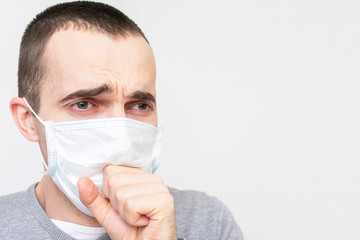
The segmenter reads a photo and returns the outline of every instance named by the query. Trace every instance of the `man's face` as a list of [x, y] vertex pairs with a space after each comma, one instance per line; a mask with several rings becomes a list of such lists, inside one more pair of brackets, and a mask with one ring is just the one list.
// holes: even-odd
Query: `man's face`
[[[130, 36], [126, 38], [120, 37], [116, 40], [100, 33], [87, 31], [63, 30], [55, 33], [50, 39], [44, 53], [45, 71], [45, 77], [40, 96], [40, 109], [38, 114], [44, 121], [51, 120], [55, 122], [64, 121], [70, 121], [99, 118], [124, 117], [133, 119], [157, 126], [157, 121], [155, 81], [156, 75], [155, 60], [151, 49], [147, 42], [140, 36]], [[47, 157], [44, 129], [38, 122], [37, 126], [41, 150], [46, 161]]]
[[130, 35], [126, 38], [120, 37], [116, 40], [98, 32], [69, 30], [56, 31], [49, 41], [44, 56], [44, 60], [46, 68], [45, 80], [41, 90], [39, 115], [43, 120], [64, 121], [70, 121], [99, 118], [124, 117], [133, 119], [157, 126], [157, 114], [155, 100], [156, 95], [155, 88], [156, 73], [154, 56], [149, 45], [142, 37]]

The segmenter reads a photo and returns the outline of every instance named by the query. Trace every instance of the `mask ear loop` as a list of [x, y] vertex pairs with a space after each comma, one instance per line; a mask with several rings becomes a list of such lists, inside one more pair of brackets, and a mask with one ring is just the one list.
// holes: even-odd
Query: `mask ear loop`
[[27, 106], [34, 116], [38, 119], [41, 124], [45, 126], [45, 124], [43, 120], [38, 116], [29, 104], [25, 98], [23, 98], [24, 101]]
[[[31, 112], [44, 127], [46, 128], [45, 122], [37, 115], [30, 105], [24, 97], [23, 99], [26, 105]], [[42, 161], [47, 171], [46, 172], [42, 171], [39, 171], [43, 174], [46, 174], [48, 170], [48, 167], [43, 157], [42, 156]]]

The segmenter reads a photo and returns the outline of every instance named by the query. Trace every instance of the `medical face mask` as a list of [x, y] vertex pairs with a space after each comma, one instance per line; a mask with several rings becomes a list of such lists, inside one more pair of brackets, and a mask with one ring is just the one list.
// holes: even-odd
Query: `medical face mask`
[[63, 122], [43, 121], [33, 110], [24, 98], [25, 103], [38, 120], [45, 126], [48, 160], [48, 165], [43, 161], [47, 171], [44, 173], [50, 175], [55, 183], [59, 188], [79, 210], [92, 217], [93, 215], [82, 203], [79, 198], [79, 192], [77, 186], [77, 182], [80, 177], [89, 177], [95, 184], [99, 191], [103, 196], [102, 191], [103, 169], [108, 165], [118, 165], [139, 168], [152, 173], [158, 168], [159, 162], [161, 130], [151, 125], [138, 121], [125, 118], [110, 118]]

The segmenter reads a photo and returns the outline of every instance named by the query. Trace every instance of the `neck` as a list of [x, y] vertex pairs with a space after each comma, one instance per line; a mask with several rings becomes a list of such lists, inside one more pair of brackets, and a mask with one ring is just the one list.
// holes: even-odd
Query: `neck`
[[73, 223], [86, 226], [93, 227], [99, 227], [100, 225], [96, 220], [96, 219], [85, 214], [76, 208], [57, 186], [53, 181], [51, 177], [47, 175], [44, 175], [40, 182], [36, 187], [35, 191], [37, 199], [43, 209], [46, 213], [49, 218]]

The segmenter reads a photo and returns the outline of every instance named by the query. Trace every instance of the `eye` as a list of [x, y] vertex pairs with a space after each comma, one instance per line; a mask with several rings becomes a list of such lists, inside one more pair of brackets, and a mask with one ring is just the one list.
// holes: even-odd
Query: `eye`
[[88, 108], [92, 106], [92, 105], [90, 102], [86, 101], [81, 101], [76, 103], [75, 104], [76, 108], [80, 109], [81, 110], [86, 110]]
[[145, 103], [139, 103], [132, 106], [132, 108], [136, 110], [142, 111], [146, 111], [149, 107], [149, 105]]

